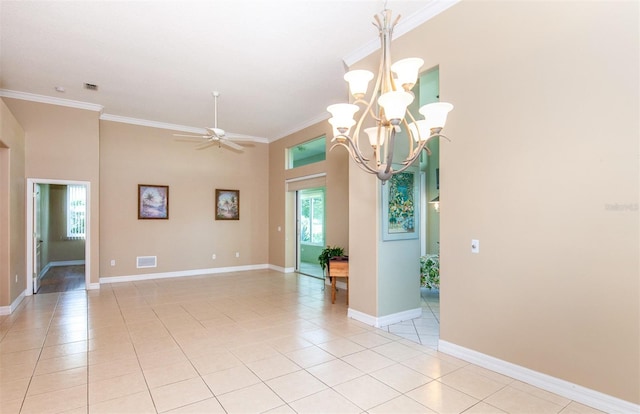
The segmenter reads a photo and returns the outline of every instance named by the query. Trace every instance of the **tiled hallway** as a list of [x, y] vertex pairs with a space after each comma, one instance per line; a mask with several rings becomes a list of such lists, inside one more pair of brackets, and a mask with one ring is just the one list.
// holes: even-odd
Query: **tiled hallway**
[[421, 288], [421, 297], [422, 317], [394, 324], [381, 328], [384, 330], [409, 340], [432, 348], [437, 349], [439, 337], [440, 319], [439, 294], [438, 290], [430, 290], [426, 288]]
[[0, 317], [0, 410], [1, 414], [26, 413], [340, 413], [503, 413], [593, 413], [598, 411], [441, 353], [429, 347], [347, 318], [344, 300], [331, 304], [328, 289], [322, 290], [322, 280], [266, 270], [220, 275], [101, 285], [101, 290], [43, 294], [27, 297], [14, 314]]

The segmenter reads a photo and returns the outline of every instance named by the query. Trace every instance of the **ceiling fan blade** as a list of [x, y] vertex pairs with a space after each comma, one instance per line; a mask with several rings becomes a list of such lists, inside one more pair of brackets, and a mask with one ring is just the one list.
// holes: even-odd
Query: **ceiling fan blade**
[[210, 137], [207, 135], [191, 135], [177, 134], [173, 134], [173, 136], [180, 137], [184, 137], [200, 139], [205, 139]]
[[210, 140], [204, 144], [197, 147], [196, 150], [201, 150], [206, 149], [215, 145], [219, 143], [217, 140]]
[[221, 143], [222, 144], [239, 151], [243, 151], [244, 149], [243, 147], [237, 144], [226, 139], [220, 141]]
[[229, 136], [225, 136], [224, 140], [232, 141], [238, 143], [251, 143], [255, 141], [236, 137]]

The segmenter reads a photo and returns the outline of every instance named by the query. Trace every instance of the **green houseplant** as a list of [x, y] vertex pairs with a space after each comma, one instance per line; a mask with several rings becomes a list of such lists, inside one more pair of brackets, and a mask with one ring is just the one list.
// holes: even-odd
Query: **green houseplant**
[[330, 259], [337, 256], [339, 257], [344, 255], [344, 248], [337, 246], [331, 246], [327, 245], [327, 247], [323, 249], [318, 257], [319, 264], [324, 272], [328, 265]]
[[425, 287], [431, 289], [439, 289], [440, 285], [439, 266], [439, 255], [427, 255], [420, 257], [420, 277], [421, 287]]

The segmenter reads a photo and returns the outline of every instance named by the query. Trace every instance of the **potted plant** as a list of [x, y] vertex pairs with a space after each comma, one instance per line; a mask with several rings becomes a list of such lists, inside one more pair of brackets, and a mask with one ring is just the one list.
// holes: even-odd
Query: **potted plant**
[[323, 271], [324, 272], [327, 267], [329, 262], [331, 258], [336, 257], [340, 257], [344, 256], [344, 248], [337, 246], [331, 246], [327, 245], [327, 247], [322, 250], [318, 258], [319, 263]]
[[439, 289], [440, 284], [439, 267], [439, 255], [427, 255], [420, 257], [420, 277], [421, 287], [425, 287], [431, 289]]

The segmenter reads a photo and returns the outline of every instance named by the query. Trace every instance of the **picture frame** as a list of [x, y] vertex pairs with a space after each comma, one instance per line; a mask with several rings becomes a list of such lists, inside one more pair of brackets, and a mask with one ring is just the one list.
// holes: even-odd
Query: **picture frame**
[[420, 233], [419, 228], [420, 206], [420, 180], [417, 167], [412, 167], [391, 177], [385, 185], [382, 185], [381, 191], [382, 195], [382, 241], [388, 241], [414, 239], [418, 239]]
[[215, 220], [240, 220], [240, 190], [216, 189], [215, 192]]
[[138, 219], [145, 220], [169, 220], [169, 186], [165, 185], [160, 185], [138, 184]]

